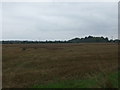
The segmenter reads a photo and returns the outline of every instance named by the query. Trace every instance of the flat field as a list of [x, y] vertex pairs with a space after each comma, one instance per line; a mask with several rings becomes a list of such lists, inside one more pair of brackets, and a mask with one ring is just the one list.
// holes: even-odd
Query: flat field
[[91, 43], [87, 44], [85, 43], [81, 43], [79, 44], [3, 44], [2, 47], [2, 72], [3, 76], [2, 79], [3, 88], [55, 88], [97, 88], [106, 87], [110, 88], [114, 87], [118, 87], [118, 81], [117, 83], [118, 75], [118, 44], [112, 43]]

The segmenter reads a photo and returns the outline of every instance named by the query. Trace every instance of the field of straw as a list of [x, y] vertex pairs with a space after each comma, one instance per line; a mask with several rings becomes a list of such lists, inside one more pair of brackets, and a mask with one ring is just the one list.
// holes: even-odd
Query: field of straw
[[[2, 75], [3, 73], [2, 80], [3, 88], [32, 88], [39, 87], [37, 88], [45, 87], [49, 85], [48, 87], [63, 87], [68, 85], [63, 85], [63, 83], [57, 86], [55, 86], [56, 84], [54, 83], [63, 82], [67, 82], [64, 84], [70, 83], [67, 87], [80, 87], [78, 88], [85, 87], [91, 88], [96, 87], [96, 88], [107, 87], [117, 87], [117, 80], [113, 80], [111, 77], [112, 82], [107, 77], [113, 73], [117, 73], [118, 63], [118, 45], [113, 43], [90, 43], [88, 44], [83, 43], [79, 44], [3, 44], [2, 47]], [[82, 86], [82, 81], [90, 79], [91, 78], [98, 82], [94, 82], [97, 83], [92, 85], [87, 85], [87, 83], [83, 85]], [[116, 82], [116, 85], [112, 85], [114, 81], [115, 84]], [[77, 82], [77, 85], [72, 85]], [[91, 83], [92, 81], [88, 82]], [[79, 80], [79, 82], [76, 81]], [[68, 82], [73, 82], [71, 83]]]

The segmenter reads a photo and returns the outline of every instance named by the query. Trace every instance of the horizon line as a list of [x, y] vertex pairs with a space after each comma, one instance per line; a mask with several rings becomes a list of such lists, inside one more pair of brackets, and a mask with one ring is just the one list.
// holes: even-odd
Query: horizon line
[[59, 39], [50, 40], [46, 39], [47, 40], [43, 40], [35, 39], [37, 40], [33, 39], [4, 39], [0, 40], [1, 41], [68, 41], [72, 39], [79, 38], [80, 39], [91, 36], [94, 37], [99, 37], [108, 38], [108, 40], [120, 40], [119, 38], [114, 38], [112, 37], [110, 38], [106, 36], [97, 36], [87, 35], [89, 36], [79, 37], [74, 37], [70, 39], [61, 40]]

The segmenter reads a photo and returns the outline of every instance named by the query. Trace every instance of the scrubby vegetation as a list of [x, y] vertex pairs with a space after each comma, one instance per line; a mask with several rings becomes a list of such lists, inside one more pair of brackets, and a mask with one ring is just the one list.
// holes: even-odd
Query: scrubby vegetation
[[59, 44], [52, 43], [48, 44], [3, 44], [2, 47], [3, 54], [2, 58], [3, 80], [3, 88], [55, 88], [104, 88], [117, 88], [118, 86], [117, 74], [118, 72], [118, 44], [114, 43], [75, 43], [67, 43]]

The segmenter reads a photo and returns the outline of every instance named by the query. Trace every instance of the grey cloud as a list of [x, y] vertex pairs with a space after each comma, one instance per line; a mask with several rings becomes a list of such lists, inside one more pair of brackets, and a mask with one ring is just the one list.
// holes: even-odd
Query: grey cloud
[[3, 39], [26, 39], [37, 40], [35, 39], [44, 40], [63, 40], [75, 37], [83, 37], [87, 35], [93, 35], [97, 36], [98, 35], [112, 37], [110, 36], [114, 36], [114, 38], [117, 38], [117, 12], [117, 3], [109, 3], [111, 2], [105, 3], [81, 3], [83, 2], [75, 3], [54, 3], [50, 2], [44, 3], [40, 2], [42, 3], [3, 3], [3, 9], [2, 7], [3, 13], [3, 24], [2, 22], [3, 28]]

